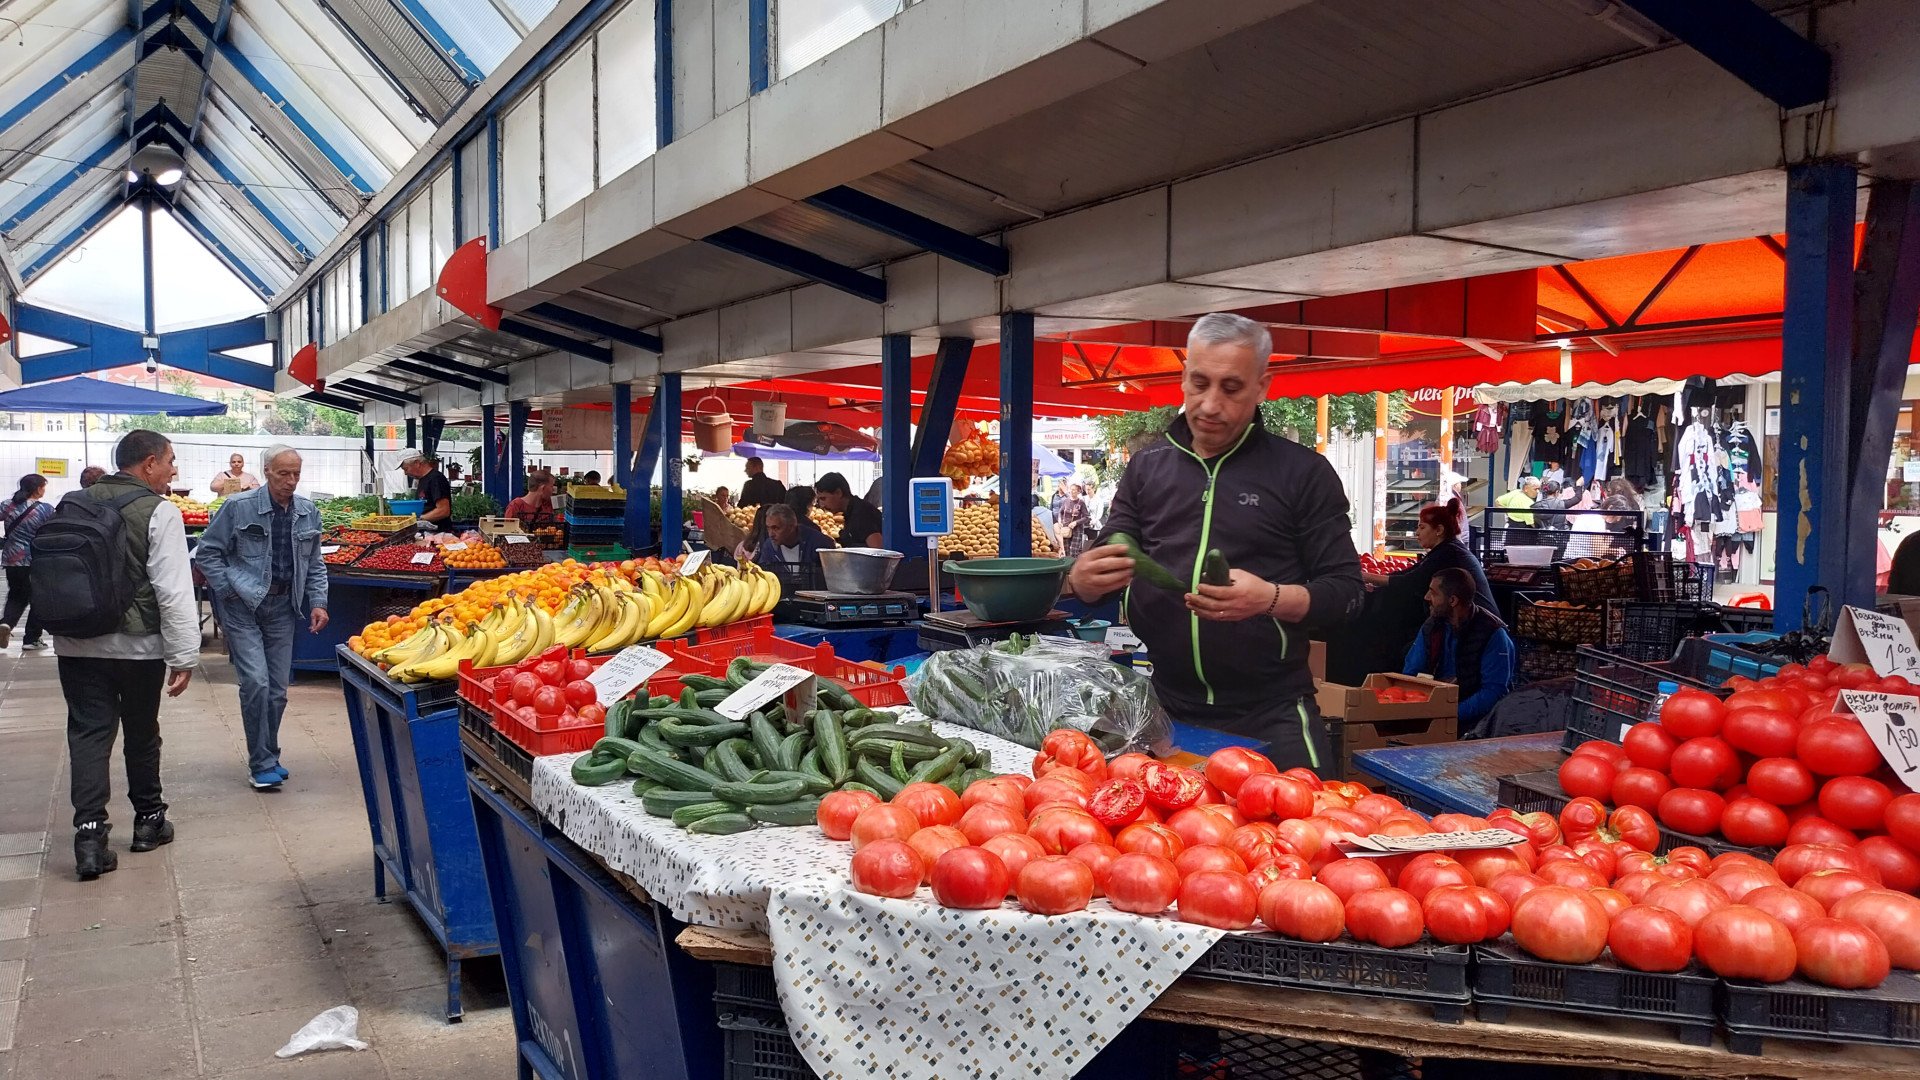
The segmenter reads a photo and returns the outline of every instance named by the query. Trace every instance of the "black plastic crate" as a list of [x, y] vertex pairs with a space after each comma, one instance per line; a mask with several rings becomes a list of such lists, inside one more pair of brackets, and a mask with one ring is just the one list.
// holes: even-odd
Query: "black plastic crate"
[[777, 988], [771, 967], [718, 963], [714, 965], [715, 981], [714, 1000], [723, 1016], [729, 1013], [751, 1016], [765, 1023], [784, 1026], [784, 1015], [778, 997]]
[[1510, 1008], [1517, 1007], [1587, 1014], [1599, 1014], [1673, 1025], [1679, 1042], [1697, 1046], [1710, 1046], [1716, 1021], [1715, 1001], [1718, 979], [1695, 966], [1681, 973], [1664, 974], [1633, 971], [1606, 959], [1583, 965], [1568, 965], [1538, 960], [1505, 941], [1475, 946], [1472, 991], [1478, 1020], [1505, 1024]]
[[1723, 979], [1722, 1018], [1728, 1030], [1728, 1048], [1735, 1053], [1759, 1055], [1766, 1038], [1788, 1038], [1853, 1043], [1862, 1042], [1903, 1047], [1920, 1047], [1920, 976], [1897, 969], [1881, 987], [1871, 990], [1842, 990], [1825, 987], [1798, 978], [1774, 985]]
[[756, 1016], [738, 1013], [722, 1013], [718, 1021], [723, 1036], [725, 1061], [723, 1074], [726, 1080], [815, 1080], [816, 1075], [798, 1051], [784, 1025], [770, 1022]]
[[1640, 662], [1599, 649], [1581, 646], [1578, 654], [1572, 705], [1569, 712], [1564, 746], [1569, 749], [1596, 739], [1619, 743], [1625, 728], [1647, 719], [1658, 696], [1659, 683], [1666, 682], [1721, 693], [1692, 660], [1682, 657], [1666, 663]]
[[1715, 578], [1715, 566], [1674, 558], [1667, 552], [1641, 551], [1632, 556], [1637, 600], [1654, 602], [1712, 602]]
[[[1413, 1080], [1421, 1075], [1414, 1062], [1385, 1052], [1238, 1031], [1185, 1027], [1178, 1029], [1175, 1080]], [[1144, 1070], [1142, 1076], [1154, 1075]]]
[[1607, 603], [1603, 647], [1610, 653], [1639, 662], [1669, 661], [1683, 639], [1727, 630], [1718, 605], [1689, 601], [1640, 601], [1614, 600]]
[[1190, 975], [1232, 982], [1265, 984], [1396, 998], [1430, 1005], [1436, 1021], [1461, 1023], [1470, 997], [1466, 979], [1469, 956], [1467, 948], [1423, 942], [1395, 950], [1344, 939], [1328, 943], [1307, 943], [1268, 933], [1226, 935], [1186, 972]]
[[1516, 675], [1521, 681], [1534, 682], [1567, 677], [1575, 673], [1578, 657], [1577, 646], [1538, 641], [1522, 637], [1514, 637], [1517, 655]]
[[[1571, 799], [1559, 786], [1556, 772], [1543, 772], [1497, 777], [1497, 805], [1525, 812], [1545, 811], [1556, 815]], [[1771, 848], [1738, 846], [1718, 837], [1702, 837], [1661, 828], [1657, 854], [1663, 854], [1676, 847], [1687, 846], [1698, 847], [1713, 855], [1731, 852], [1744, 852], [1769, 860], [1778, 852]]]

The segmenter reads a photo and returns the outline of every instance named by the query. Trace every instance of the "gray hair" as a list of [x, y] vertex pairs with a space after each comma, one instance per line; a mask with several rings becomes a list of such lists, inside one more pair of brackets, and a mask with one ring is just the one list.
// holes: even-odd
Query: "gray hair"
[[263, 451], [261, 461], [263, 472], [270, 470], [274, 461], [282, 455], [291, 454], [300, 459], [299, 452], [287, 444], [275, 444], [270, 446]]
[[1234, 313], [1214, 312], [1202, 316], [1191, 327], [1187, 340], [1189, 350], [1201, 344], [1230, 344], [1248, 347], [1257, 359], [1263, 372], [1273, 350], [1271, 332], [1262, 324]]
[[777, 519], [798, 521], [798, 517], [793, 508], [783, 503], [769, 505], [765, 515], [765, 521], [770, 524]]

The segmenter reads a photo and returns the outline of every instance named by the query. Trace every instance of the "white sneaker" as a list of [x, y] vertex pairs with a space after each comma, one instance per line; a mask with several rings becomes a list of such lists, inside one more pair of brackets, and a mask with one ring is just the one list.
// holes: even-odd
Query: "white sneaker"
[[51, 643], [44, 639], [39, 641], [22, 644], [22, 654], [30, 652], [46, 651], [51, 649]]

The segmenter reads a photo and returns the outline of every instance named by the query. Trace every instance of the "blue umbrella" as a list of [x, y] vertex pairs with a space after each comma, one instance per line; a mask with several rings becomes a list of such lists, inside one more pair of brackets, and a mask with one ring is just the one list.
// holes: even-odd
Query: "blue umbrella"
[[99, 412], [104, 414], [198, 416], [223, 415], [228, 411], [226, 404], [147, 389], [131, 385], [84, 377], [33, 384], [15, 390], [0, 392], [0, 412], [82, 413], [83, 459], [88, 452], [86, 413]]

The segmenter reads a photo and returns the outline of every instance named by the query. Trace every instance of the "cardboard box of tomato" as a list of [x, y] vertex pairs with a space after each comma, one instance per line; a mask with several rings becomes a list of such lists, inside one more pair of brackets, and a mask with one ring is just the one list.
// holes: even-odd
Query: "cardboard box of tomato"
[[1458, 687], [1454, 684], [1418, 676], [1408, 676], [1395, 673], [1377, 673], [1368, 676], [1362, 686], [1354, 687], [1328, 682], [1318, 683], [1317, 703], [1322, 715], [1349, 723], [1458, 717]]

